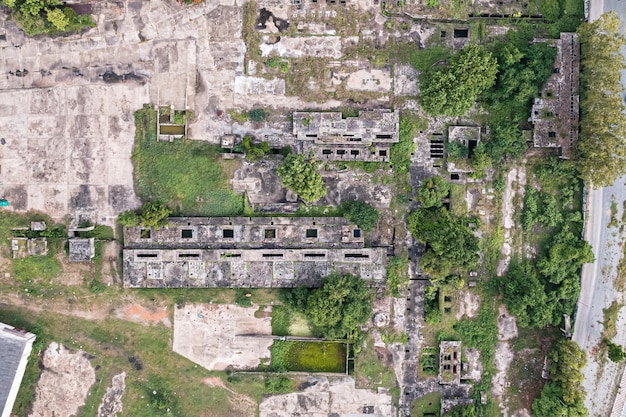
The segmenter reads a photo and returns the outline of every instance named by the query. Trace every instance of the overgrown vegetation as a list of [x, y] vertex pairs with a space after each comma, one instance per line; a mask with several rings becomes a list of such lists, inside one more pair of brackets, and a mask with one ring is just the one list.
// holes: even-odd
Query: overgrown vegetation
[[401, 295], [400, 291], [407, 286], [409, 280], [408, 261], [409, 263], [408, 256], [405, 255], [401, 256], [394, 256], [387, 262], [386, 281], [387, 292], [396, 297], [400, 297]]
[[324, 278], [322, 288], [310, 290], [302, 287], [283, 291], [283, 302], [290, 308], [298, 312], [305, 312], [315, 332], [320, 334], [327, 339], [344, 339], [349, 338], [353, 339], [357, 337], [357, 327], [368, 321], [372, 313], [372, 295], [370, 290], [362, 279], [351, 275], [341, 275], [333, 274]]
[[581, 99], [580, 106], [581, 112], [580, 135], [578, 142], [577, 164], [582, 178], [589, 182], [594, 187], [607, 186], [626, 173], [626, 144], [623, 139], [626, 135], [626, 106], [622, 97], [621, 72], [626, 69], [626, 61], [620, 49], [626, 46], [626, 37], [619, 31], [620, 21], [615, 11], [601, 15], [599, 19], [583, 24], [579, 30], [581, 46]]
[[357, 224], [363, 231], [368, 232], [372, 230], [376, 225], [380, 216], [380, 214], [378, 210], [367, 203], [359, 201], [345, 201], [340, 205], [339, 210], [343, 215], [353, 223]]
[[456, 283], [456, 285], [462, 286], [463, 279], [468, 276], [469, 271], [476, 267], [479, 259], [478, 252], [478, 238], [473, 234], [468, 226], [470, 222], [468, 218], [453, 218], [445, 207], [420, 209], [413, 212], [408, 219], [409, 229], [415, 238], [428, 246], [420, 261], [420, 266], [430, 277], [432, 282], [437, 285], [448, 283]]
[[496, 75], [498, 68], [496, 60], [489, 51], [479, 46], [473, 45], [468, 45], [448, 59], [447, 65], [434, 65], [420, 75], [420, 99], [424, 110], [433, 115], [462, 116], [472, 107], [481, 92], [487, 90], [495, 83]]
[[135, 143], [132, 158], [134, 165], [135, 190], [143, 201], [160, 201], [172, 209], [175, 215], [193, 215], [226, 216], [242, 214], [243, 209], [243, 197], [234, 193], [231, 189], [224, 168], [225, 164], [235, 161], [221, 161], [218, 146], [201, 141], [176, 141], [172, 143], [157, 141], [156, 130], [156, 112], [148, 105], [135, 113], [136, 132]]
[[535, 399], [532, 405], [533, 415], [537, 417], [572, 416], [587, 416], [588, 413], [583, 404], [585, 392], [582, 386], [583, 375], [581, 371], [586, 362], [586, 356], [576, 343], [570, 340], [559, 340], [549, 353], [551, 379], [544, 387], [539, 397]]
[[346, 369], [346, 345], [342, 343], [330, 342], [313, 342], [293, 341], [275, 340], [271, 348], [271, 366], [274, 371], [279, 372], [293, 371], [316, 372], [324, 372], [345, 373]]
[[11, 13], [15, 20], [28, 36], [32, 36], [44, 34], [53, 36], [65, 33], [78, 32], [85, 28], [96, 27], [90, 15], [77, 15], [71, 7], [62, 7], [64, 4], [56, 0], [2, 0], [2, 4], [10, 9]]
[[439, 207], [443, 205], [443, 199], [449, 195], [450, 189], [450, 185], [446, 180], [438, 176], [427, 178], [417, 190], [417, 198], [420, 203], [422, 208]]
[[581, 192], [573, 163], [554, 158], [550, 158], [536, 166], [535, 173], [539, 188], [529, 187], [526, 192], [522, 221], [524, 229], [532, 232], [534, 236], [543, 236], [541, 248], [535, 259], [527, 259], [513, 260], [506, 275], [499, 283], [508, 310], [517, 317], [519, 326], [542, 327], [548, 325], [560, 325], [563, 314], [572, 315], [580, 292], [580, 269], [584, 263], [593, 262], [594, 258], [590, 245], [581, 238], [581, 221], [580, 208], [574, 199]]
[[167, 207], [161, 202], [150, 202], [150, 201], [143, 204], [139, 211], [129, 210], [122, 213], [118, 216], [118, 223], [128, 227], [139, 226], [150, 228], [152, 227], [156, 229], [167, 225], [167, 218], [172, 214], [172, 210]]

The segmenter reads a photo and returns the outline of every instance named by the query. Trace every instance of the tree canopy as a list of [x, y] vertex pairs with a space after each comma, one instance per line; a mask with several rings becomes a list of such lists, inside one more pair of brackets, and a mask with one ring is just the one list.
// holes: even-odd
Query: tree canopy
[[437, 176], [426, 179], [417, 190], [417, 198], [423, 208], [437, 207], [441, 207], [443, 203], [441, 199], [446, 198], [450, 190], [450, 184], [442, 177]]
[[589, 182], [595, 187], [611, 185], [619, 176], [626, 174], [626, 108], [622, 97], [621, 72], [626, 69], [626, 61], [620, 50], [626, 44], [626, 37], [619, 32], [620, 21], [615, 11], [602, 15], [598, 20], [582, 24], [579, 29], [581, 48], [581, 97], [580, 106], [581, 112], [580, 135], [578, 143], [578, 167], [582, 178]]
[[337, 339], [344, 338], [355, 330], [358, 326], [368, 321], [372, 313], [372, 294], [363, 279], [350, 275], [340, 275], [334, 274], [324, 278], [322, 287], [311, 291], [306, 304], [306, 312], [313, 325], [328, 339]]
[[408, 221], [409, 228], [415, 239], [427, 244], [427, 250], [420, 262], [421, 268], [435, 280], [443, 280], [449, 276], [466, 274], [470, 269], [476, 266], [479, 258], [478, 251], [478, 239], [468, 228], [469, 219], [459, 218], [453, 218], [445, 208], [435, 208], [419, 209], [410, 214]]
[[297, 155], [289, 154], [278, 168], [277, 172], [281, 179], [284, 186], [293, 191], [306, 203], [315, 202], [326, 195], [327, 189], [321, 176], [317, 171], [317, 164], [313, 161], [308, 159], [302, 154]]
[[348, 218], [352, 222], [358, 225], [363, 230], [367, 232], [372, 230], [378, 221], [380, 214], [377, 209], [366, 203], [359, 201], [346, 201], [341, 204], [340, 209], [344, 217]]
[[423, 73], [420, 78], [420, 100], [423, 107], [429, 114], [437, 115], [461, 116], [469, 110], [477, 99], [480, 93], [490, 88], [495, 82], [497, 70], [497, 62], [490, 52], [484, 48], [476, 45], [468, 45], [448, 60], [447, 65], [437, 64]]
[[586, 417], [588, 413], [583, 402], [585, 392], [581, 385], [583, 378], [582, 369], [586, 363], [586, 356], [576, 343], [570, 340], [558, 340], [549, 353], [550, 369], [552, 380], [545, 385], [540, 396], [532, 404], [533, 416], [538, 417]]

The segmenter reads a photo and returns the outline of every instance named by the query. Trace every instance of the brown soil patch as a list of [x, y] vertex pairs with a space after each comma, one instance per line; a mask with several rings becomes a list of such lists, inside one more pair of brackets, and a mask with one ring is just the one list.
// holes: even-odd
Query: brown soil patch
[[393, 354], [387, 349], [383, 347], [377, 346], [376, 345], [375, 350], [379, 360], [385, 364], [385, 366], [392, 366], [393, 364]]
[[169, 324], [169, 313], [167, 307], [163, 307], [152, 310], [144, 307], [138, 304], [131, 304], [120, 310], [120, 312], [124, 319], [141, 322], [162, 322], [167, 325]]

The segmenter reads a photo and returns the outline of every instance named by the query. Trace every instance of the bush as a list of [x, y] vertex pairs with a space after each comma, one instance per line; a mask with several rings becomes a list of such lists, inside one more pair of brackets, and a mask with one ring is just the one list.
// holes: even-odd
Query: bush
[[622, 346], [614, 344], [610, 341], [606, 341], [606, 343], [608, 347], [608, 356], [610, 360], [617, 363], [622, 361], [626, 358], [626, 354], [623, 349]]
[[279, 67], [280, 61], [280, 57], [276, 56], [272, 56], [274, 57], [270, 57], [266, 62], [266, 65], [270, 68], [274, 69]]
[[468, 156], [469, 152], [469, 148], [466, 146], [459, 142], [447, 142], [445, 146], [448, 158], [457, 159], [464, 158]]
[[134, 227], [139, 225], [141, 221], [140, 216], [133, 210], [129, 210], [122, 213], [118, 216], [117, 222], [122, 225], [128, 227]]
[[308, 298], [306, 312], [312, 323], [327, 339], [341, 339], [352, 333], [359, 326], [367, 322], [372, 313], [372, 292], [365, 286], [365, 281], [360, 278], [350, 275], [340, 275], [334, 274], [324, 278], [322, 288], [313, 290]]
[[249, 119], [255, 122], [261, 122], [265, 120], [267, 115], [266, 116], [266, 111], [263, 109], [253, 109], [248, 112], [248, 115]]
[[291, 391], [291, 381], [289, 378], [282, 376], [269, 376], [269, 375], [265, 377], [264, 386], [264, 392], [267, 394], [277, 394], [286, 393]]
[[370, 205], [360, 201], [347, 201], [342, 203], [339, 209], [342, 214], [352, 222], [358, 225], [363, 231], [368, 232], [372, 230], [377, 223], [380, 216], [379, 211]]

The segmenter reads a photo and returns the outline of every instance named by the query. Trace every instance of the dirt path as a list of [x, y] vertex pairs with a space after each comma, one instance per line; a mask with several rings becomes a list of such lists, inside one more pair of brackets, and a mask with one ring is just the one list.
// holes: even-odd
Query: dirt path
[[209, 377], [202, 380], [203, 383], [210, 387], [214, 387], [224, 389], [233, 395], [230, 401], [234, 408], [239, 411], [238, 416], [245, 417], [249, 416], [252, 417], [256, 415], [257, 406], [257, 402], [245, 395], [238, 393], [227, 387], [219, 377]]
[[504, 397], [506, 393], [506, 387], [509, 385], [507, 379], [507, 373], [514, 358], [514, 351], [511, 341], [518, 336], [518, 331], [515, 317], [508, 314], [504, 305], [500, 305], [498, 311], [499, 313], [497, 321], [498, 333], [498, 342], [496, 346], [494, 358], [494, 364], [496, 368], [496, 374], [492, 381], [492, 393], [499, 403], [503, 416], [507, 417], [511, 416], [510, 411], [506, 405]]
[[504, 231], [504, 243], [502, 247], [502, 257], [497, 269], [497, 275], [501, 276], [505, 274], [508, 268], [510, 262], [512, 251], [512, 231], [516, 226], [514, 220], [515, 209], [521, 209], [521, 207], [515, 207], [516, 196], [522, 199], [525, 193], [526, 179], [526, 172], [525, 161], [522, 161], [522, 166], [513, 166], [506, 176], [506, 185], [503, 193], [502, 210], [502, 219]]
[[81, 305], [70, 304], [65, 300], [53, 300], [39, 299], [34, 304], [31, 299], [12, 293], [0, 293], [0, 305], [15, 306], [39, 313], [46, 312], [76, 317], [88, 320], [104, 320], [108, 318], [115, 318], [148, 325], [161, 322], [167, 327], [172, 327], [169, 318], [169, 310], [167, 306], [160, 306], [146, 307], [142, 305], [144, 301], [131, 296], [126, 296], [113, 302], [89, 301], [101, 298], [97, 296], [81, 296]]

